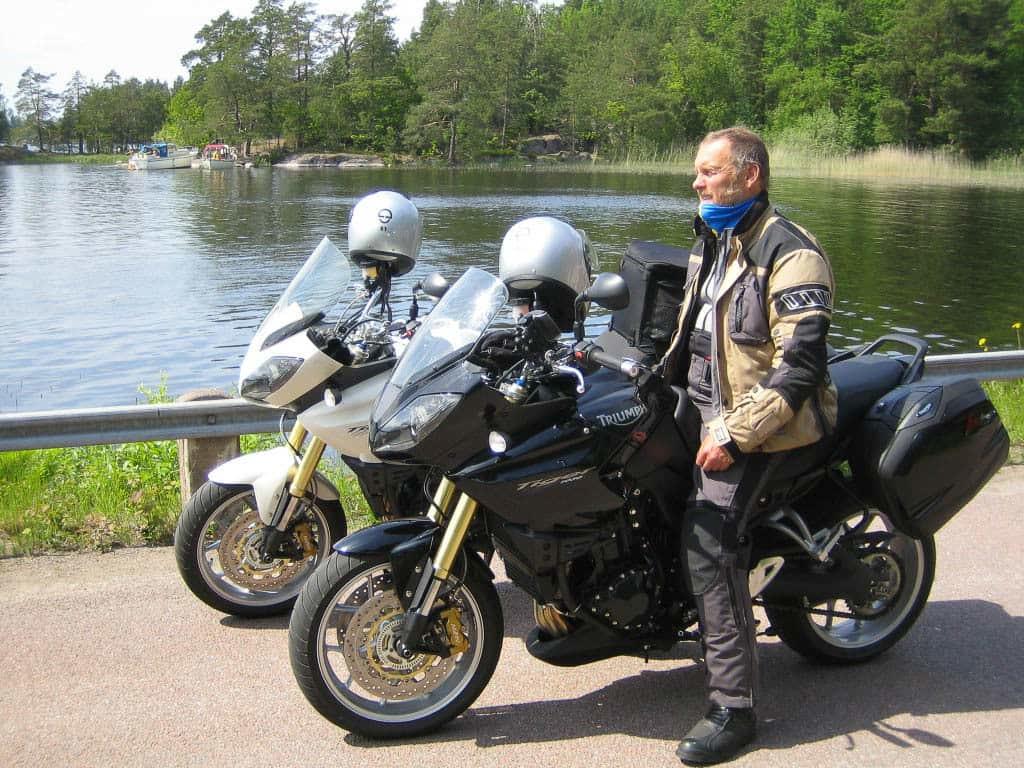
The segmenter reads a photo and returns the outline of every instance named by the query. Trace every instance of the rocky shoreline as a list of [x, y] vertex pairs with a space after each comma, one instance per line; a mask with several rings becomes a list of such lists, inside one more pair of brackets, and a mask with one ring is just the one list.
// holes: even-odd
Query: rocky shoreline
[[[396, 165], [437, 165], [437, 159], [426, 160], [407, 155], [382, 157], [374, 154], [344, 153], [326, 153], [294, 153], [273, 164], [278, 167], [294, 168], [381, 168]], [[569, 150], [559, 134], [530, 137], [522, 141], [516, 151], [500, 157], [483, 156], [467, 161], [471, 164], [508, 161], [530, 163], [594, 162], [594, 157], [589, 153]]]
[[382, 168], [388, 166], [380, 156], [343, 153], [301, 153], [288, 156], [283, 160], [274, 164], [278, 167], [305, 168]]

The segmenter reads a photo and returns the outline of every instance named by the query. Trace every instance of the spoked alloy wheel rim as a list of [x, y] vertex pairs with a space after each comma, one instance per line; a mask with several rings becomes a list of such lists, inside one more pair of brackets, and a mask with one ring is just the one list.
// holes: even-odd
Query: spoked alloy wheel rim
[[839, 600], [831, 600], [812, 607], [817, 611], [806, 616], [814, 633], [827, 643], [838, 648], [859, 649], [875, 644], [902, 628], [904, 622], [914, 610], [925, 581], [926, 567], [926, 553], [923, 543], [897, 531], [881, 512], [872, 511], [851, 520], [848, 524], [851, 532], [846, 538], [863, 536], [866, 543], [858, 552], [859, 559], [871, 568], [874, 575], [872, 581], [872, 599], [864, 603], [854, 604]]
[[294, 598], [300, 591], [307, 577], [326, 556], [329, 550], [328, 523], [322, 511], [314, 505], [306, 505], [304, 516], [292, 523], [292, 534], [298, 547], [306, 552], [306, 556], [300, 559], [278, 558], [266, 563], [260, 558], [259, 549], [263, 539], [263, 524], [257, 512], [253, 493], [249, 489], [229, 498], [211, 514], [197, 543], [197, 559], [203, 579], [214, 592], [232, 602], [254, 606], [272, 605]]
[[443, 613], [449, 642], [455, 651], [447, 660], [430, 654], [416, 654], [409, 659], [403, 658], [394, 647], [405, 616], [394, 590], [389, 565], [382, 564], [356, 574], [335, 592], [316, 629], [317, 662], [329, 691], [341, 706], [366, 718], [383, 723], [399, 723], [426, 718], [449, 705], [471, 682], [483, 656], [482, 615], [479, 604], [468, 589], [461, 587], [446, 598], [452, 607]]

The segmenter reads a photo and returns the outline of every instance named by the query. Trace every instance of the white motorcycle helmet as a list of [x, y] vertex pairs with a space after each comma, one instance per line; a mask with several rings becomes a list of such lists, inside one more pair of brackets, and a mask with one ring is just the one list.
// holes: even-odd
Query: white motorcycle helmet
[[529, 217], [514, 224], [504, 236], [499, 254], [499, 276], [508, 288], [512, 303], [527, 304], [534, 309], [543, 309], [554, 319], [563, 332], [571, 330], [574, 319], [574, 302], [576, 297], [590, 286], [591, 276], [590, 244], [585, 232], [574, 228], [564, 221], [548, 216]]
[[418, 209], [409, 199], [400, 193], [392, 191], [378, 191], [360, 199], [351, 210], [348, 229], [348, 252], [353, 261], [362, 267], [389, 265], [392, 276], [398, 276], [409, 272], [415, 264], [421, 244], [422, 222]]

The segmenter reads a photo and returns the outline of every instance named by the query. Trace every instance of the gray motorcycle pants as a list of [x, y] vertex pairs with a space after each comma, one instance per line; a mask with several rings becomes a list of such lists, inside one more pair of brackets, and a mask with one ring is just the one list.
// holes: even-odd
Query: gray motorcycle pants
[[[705, 472], [695, 465], [693, 476], [694, 486], [686, 503], [682, 537], [682, 546], [687, 586], [695, 598], [703, 637], [706, 681], [709, 701], [717, 705], [731, 707], [754, 707], [757, 698], [758, 672], [756, 636], [747, 576], [747, 551], [738, 529], [741, 514], [765, 468], [765, 456], [758, 454], [742, 454], [728, 469], [717, 472]], [[696, 417], [697, 408], [691, 407], [692, 416], [688, 419], [687, 442], [693, 441], [693, 453], [707, 431]]]

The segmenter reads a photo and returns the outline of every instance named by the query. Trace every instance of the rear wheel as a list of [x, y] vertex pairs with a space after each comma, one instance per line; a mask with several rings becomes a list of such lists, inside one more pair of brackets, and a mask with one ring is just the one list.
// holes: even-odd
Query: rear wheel
[[362, 558], [333, 554], [305, 585], [293, 611], [289, 629], [289, 648], [293, 672], [304, 695], [324, 717], [350, 731], [372, 738], [404, 738], [432, 731], [460, 714], [478, 697], [493, 674], [501, 649], [504, 622], [497, 592], [483, 568], [469, 563], [461, 581], [450, 580], [434, 607], [438, 617], [433, 629], [450, 650], [446, 657], [422, 652], [406, 658], [396, 648], [405, 615], [395, 590], [390, 564], [383, 555]]
[[784, 643], [796, 652], [819, 662], [839, 664], [861, 662], [875, 657], [894, 645], [913, 626], [927, 602], [934, 576], [936, 558], [934, 542], [931, 537], [916, 539], [896, 531], [886, 516], [877, 510], [871, 510], [848, 521], [848, 530], [837, 546], [846, 546], [873, 571], [872, 598], [864, 603], [835, 600], [813, 605], [806, 598], [781, 605], [766, 606], [766, 613], [772, 626]]
[[258, 514], [252, 488], [248, 486], [227, 486], [207, 481], [189, 500], [175, 530], [175, 552], [179, 571], [188, 588], [208, 605], [225, 613], [252, 618], [286, 613], [291, 609], [306, 579], [329, 554], [333, 543], [346, 535], [348, 527], [339, 501], [313, 498], [302, 506], [290, 525], [279, 556], [267, 561], [259, 555], [265, 528]]

